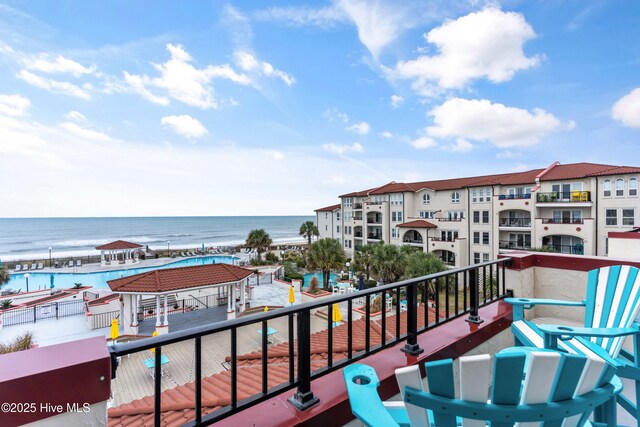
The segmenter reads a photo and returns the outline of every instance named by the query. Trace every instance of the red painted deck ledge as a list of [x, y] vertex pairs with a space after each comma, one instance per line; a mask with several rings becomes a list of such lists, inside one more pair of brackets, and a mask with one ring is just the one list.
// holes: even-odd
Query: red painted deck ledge
[[[0, 412], [0, 425], [19, 425], [44, 419], [64, 413], [75, 407], [80, 411], [88, 405], [107, 401], [110, 395], [110, 360], [104, 337], [97, 337], [88, 339], [12, 353], [0, 356], [0, 404], [14, 406], [16, 410], [4, 411]], [[106, 422], [106, 410], [104, 416]]]
[[[418, 343], [425, 351], [416, 360], [401, 351], [404, 342], [363, 359], [358, 363], [365, 363], [375, 368], [381, 382], [379, 391], [382, 398], [386, 399], [398, 393], [398, 388], [394, 374], [395, 369], [420, 362], [458, 356], [467, 352], [510, 326], [512, 319], [511, 305], [500, 301], [480, 309], [479, 315], [485, 321], [478, 325], [467, 323], [465, 317], [453, 320], [418, 336]], [[342, 425], [353, 419], [348, 400], [341, 369], [312, 381], [312, 392], [321, 400], [318, 404], [305, 411], [297, 411], [287, 400], [295, 391], [285, 392], [217, 423], [219, 427], [251, 426], [272, 427]]]

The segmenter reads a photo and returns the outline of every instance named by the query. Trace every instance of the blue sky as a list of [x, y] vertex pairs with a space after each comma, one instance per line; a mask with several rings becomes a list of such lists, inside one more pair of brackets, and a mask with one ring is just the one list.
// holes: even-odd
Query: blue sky
[[35, 1], [0, 3], [0, 179], [3, 189], [0, 217], [65, 216], [251, 215], [313, 214], [313, 209], [337, 202], [337, 195], [394, 181], [412, 181], [515, 171], [581, 161], [639, 166], [636, 156], [640, 127], [640, 6], [637, 1], [522, 1], [486, 2], [347, 0], [302, 2]]

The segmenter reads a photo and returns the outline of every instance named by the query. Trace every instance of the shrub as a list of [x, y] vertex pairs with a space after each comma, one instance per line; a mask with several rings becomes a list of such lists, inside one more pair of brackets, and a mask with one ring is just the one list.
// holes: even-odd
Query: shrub
[[382, 311], [382, 302], [383, 300], [381, 295], [378, 295], [372, 302], [370, 308], [370, 313], [374, 313]]
[[313, 276], [310, 281], [309, 288], [309, 293], [314, 294], [318, 294], [322, 292], [319, 288], [319, 281], [317, 277], [318, 276]]
[[365, 282], [366, 288], [372, 288], [377, 286], [378, 284], [376, 280], [370, 279], [369, 279], [366, 284]]
[[82, 287], [82, 283], [74, 283], [74, 288], [78, 289], [78, 288]]
[[26, 331], [21, 335], [17, 336], [13, 341], [7, 344], [0, 344], [0, 354], [5, 354], [20, 351], [27, 350], [31, 348], [33, 344], [33, 333], [30, 331]]
[[279, 262], [279, 260], [278, 256], [271, 252], [268, 252], [265, 256], [265, 262], [269, 264], [275, 264]]
[[3, 309], [7, 309], [11, 307], [12, 300], [8, 299], [4, 300], [0, 303], [0, 308]]

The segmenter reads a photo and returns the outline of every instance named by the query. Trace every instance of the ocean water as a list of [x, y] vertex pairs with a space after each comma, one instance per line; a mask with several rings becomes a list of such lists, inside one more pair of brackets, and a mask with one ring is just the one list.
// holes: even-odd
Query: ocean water
[[263, 228], [270, 236], [274, 242], [301, 242], [305, 240], [298, 234], [301, 223], [316, 219], [312, 216], [244, 216], [242, 217], [152, 217], [116, 218], [0, 218], [0, 260], [9, 260], [27, 258], [35, 256], [48, 257], [48, 248], [52, 247], [52, 257], [59, 257], [74, 255], [99, 254], [94, 248], [99, 245], [121, 239], [149, 246], [152, 249], [166, 249], [168, 240], [170, 248], [194, 248], [202, 246], [224, 246], [242, 244], [252, 229]]

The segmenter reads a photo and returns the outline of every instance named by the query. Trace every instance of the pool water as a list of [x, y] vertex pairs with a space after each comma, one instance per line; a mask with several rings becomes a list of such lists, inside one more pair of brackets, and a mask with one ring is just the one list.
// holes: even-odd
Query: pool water
[[[322, 288], [324, 284], [323, 278], [324, 279], [323, 273], [319, 272], [317, 273], [310, 273], [304, 274], [304, 282], [303, 286], [308, 287], [312, 278], [313, 277], [317, 277], [319, 282], [319, 287]], [[338, 275], [334, 273], [332, 273], [329, 277], [330, 282], [334, 282], [334, 284], [337, 280]]]
[[[221, 256], [217, 255], [179, 260], [162, 266], [147, 267], [88, 273], [47, 273], [29, 272], [29, 291], [54, 287], [59, 288], [66, 288], [73, 287], [76, 283], [80, 283], [84, 286], [90, 286], [100, 289], [109, 289], [107, 281], [146, 272], [151, 270], [202, 265], [217, 263], [233, 264], [233, 261], [239, 259], [232, 256]], [[2, 288], [5, 289], [11, 289], [15, 291], [19, 290], [26, 291], [26, 282], [25, 273], [11, 274], [9, 283]]]

